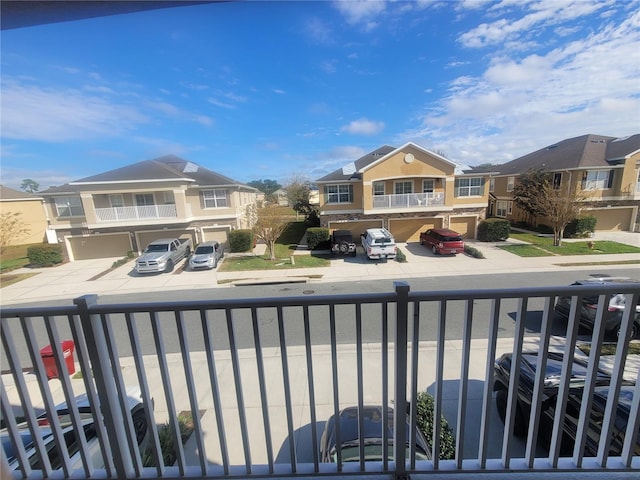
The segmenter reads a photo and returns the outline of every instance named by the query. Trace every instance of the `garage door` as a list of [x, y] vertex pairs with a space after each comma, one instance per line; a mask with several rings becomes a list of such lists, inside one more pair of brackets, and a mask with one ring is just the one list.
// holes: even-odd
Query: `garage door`
[[218, 228], [203, 228], [203, 241], [215, 241], [219, 242], [222, 246], [228, 247], [228, 233], [229, 229], [225, 228], [224, 229]]
[[382, 220], [378, 219], [379, 220], [365, 220], [361, 221], [341, 222], [328, 222], [329, 230], [331, 231], [339, 229], [342, 230], [350, 230], [356, 239], [369, 228], [378, 228], [383, 227]]
[[171, 230], [167, 230], [144, 232], [136, 232], [136, 236], [140, 250], [144, 250], [149, 243], [155, 240], [169, 238], [191, 238], [192, 242], [195, 242], [192, 231], [188, 230]]
[[608, 208], [610, 209], [594, 210], [589, 210], [584, 213], [595, 216], [597, 220], [596, 227], [595, 226], [596, 231], [626, 231], [630, 229], [631, 221], [633, 212], [633, 208]]
[[471, 239], [475, 238], [475, 233], [476, 217], [454, 217], [450, 219], [450, 229], [451, 229], [461, 234], [465, 238]]
[[440, 228], [442, 225], [442, 218], [421, 218], [417, 219], [390, 219], [390, 231], [397, 242], [419, 242], [420, 233], [431, 228]]
[[121, 234], [105, 234], [74, 237], [70, 237], [67, 239], [71, 255], [74, 260], [87, 260], [87, 259], [124, 257], [133, 248], [130, 239], [128, 232]]

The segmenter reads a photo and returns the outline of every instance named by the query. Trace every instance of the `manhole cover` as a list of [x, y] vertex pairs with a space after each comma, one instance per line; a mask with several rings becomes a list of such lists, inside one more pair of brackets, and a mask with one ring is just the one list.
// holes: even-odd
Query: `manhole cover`
[[306, 294], [312, 294], [316, 292], [313, 290], [306, 290], [301, 293]]

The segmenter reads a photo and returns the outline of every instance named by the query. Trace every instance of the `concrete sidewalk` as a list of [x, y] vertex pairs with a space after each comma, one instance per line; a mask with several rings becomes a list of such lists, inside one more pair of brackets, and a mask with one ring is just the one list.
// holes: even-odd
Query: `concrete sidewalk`
[[[77, 261], [51, 268], [39, 269], [22, 268], [14, 273], [38, 273], [32, 277], [2, 288], [0, 292], [2, 305], [70, 298], [92, 293], [101, 295], [110, 294], [136, 293], [217, 288], [227, 288], [237, 283], [276, 283], [293, 281], [334, 283], [384, 279], [394, 280], [430, 277], [553, 271], [560, 269], [580, 271], [594, 269], [599, 263], [611, 270], [629, 268], [629, 265], [615, 265], [610, 262], [639, 260], [640, 254], [577, 256], [520, 257], [499, 248], [500, 243], [466, 242], [486, 256], [481, 260], [466, 255], [446, 256], [434, 255], [419, 243], [399, 244], [407, 259], [406, 264], [395, 261], [382, 262], [368, 260], [362, 251], [355, 257], [341, 257], [331, 258], [329, 267], [257, 271], [225, 272], [216, 270], [195, 272], [184, 270], [181, 263], [172, 274], [138, 275], [134, 272], [132, 261], [108, 272], [116, 258]], [[612, 240], [640, 247], [640, 233], [623, 232], [607, 233], [596, 234], [596, 240]], [[294, 255], [310, 255], [310, 251], [298, 250]], [[263, 254], [264, 245], [258, 245], [255, 254]], [[510, 239], [505, 243], [517, 243]], [[568, 265], [581, 263], [590, 265]]]

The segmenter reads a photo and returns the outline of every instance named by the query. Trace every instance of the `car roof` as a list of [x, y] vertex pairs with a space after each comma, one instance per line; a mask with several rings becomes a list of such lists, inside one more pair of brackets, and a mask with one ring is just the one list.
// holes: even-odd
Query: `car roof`
[[383, 228], [369, 228], [371, 229], [367, 229], [367, 231], [371, 236], [378, 237], [392, 237], [392, 235], [387, 229]]
[[430, 231], [436, 232], [436, 233], [444, 235], [455, 235], [459, 236], [461, 235], [460, 233], [450, 229], [430, 229]]

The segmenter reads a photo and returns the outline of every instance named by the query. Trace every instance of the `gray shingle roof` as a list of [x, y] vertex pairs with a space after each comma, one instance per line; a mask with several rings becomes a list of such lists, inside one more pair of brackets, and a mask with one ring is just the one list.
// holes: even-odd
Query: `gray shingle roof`
[[137, 163], [71, 182], [71, 186], [84, 184], [159, 180], [180, 180], [202, 186], [216, 186], [245, 185], [228, 177], [221, 175], [206, 168], [173, 155], [168, 155], [154, 159], [142, 161]]
[[0, 200], [32, 200], [41, 199], [41, 197], [28, 193], [0, 185]]
[[640, 135], [635, 135], [619, 140], [614, 137], [590, 134], [564, 140], [523, 156], [501, 165], [496, 166], [496, 170], [502, 175], [518, 175], [533, 169], [541, 169], [552, 171], [596, 167], [605, 167], [613, 165], [612, 160], [619, 159], [640, 148]]
[[354, 168], [350, 170], [349, 168], [340, 168], [317, 180], [317, 182], [338, 181], [347, 181], [353, 178], [360, 178], [358, 174], [351, 172], [357, 172], [386, 155], [395, 150], [396, 148], [385, 145], [365, 155], [354, 162]]

